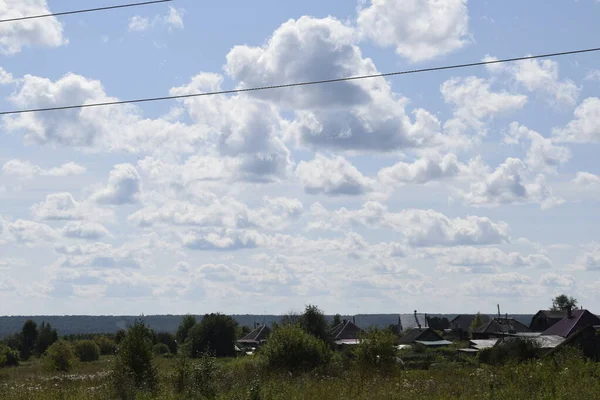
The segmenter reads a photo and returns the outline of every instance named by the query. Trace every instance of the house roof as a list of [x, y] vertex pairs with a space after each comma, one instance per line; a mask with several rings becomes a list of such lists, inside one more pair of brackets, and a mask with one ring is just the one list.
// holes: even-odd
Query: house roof
[[358, 335], [362, 332], [362, 329], [360, 328], [350, 320], [345, 320], [335, 326], [330, 330], [329, 334], [334, 340], [357, 339]]
[[566, 338], [580, 330], [589, 326], [600, 325], [600, 318], [593, 314], [587, 310], [573, 310], [571, 318], [565, 317], [553, 325], [541, 334], [545, 336], [550, 335], [557, 335]]
[[445, 346], [452, 345], [452, 342], [447, 340], [438, 340], [436, 341], [416, 341], [414, 342], [425, 346]]
[[[460, 329], [464, 331], [469, 331], [472, 321], [476, 318], [476, 314], [463, 314], [457, 316], [449, 322], [454, 329]], [[481, 321], [485, 324], [490, 321], [490, 317], [487, 315], [480, 314]]]
[[502, 338], [498, 340], [495, 346], [500, 346], [506, 343], [509, 343], [516, 340], [529, 340], [535, 343], [542, 349], [551, 349], [556, 347], [563, 343], [566, 339], [562, 337], [553, 335], [546, 336], [527, 337], [511, 336], [507, 336]]
[[497, 343], [498, 339], [484, 339], [480, 340], [470, 340], [470, 346], [478, 350], [481, 350], [492, 347]]
[[271, 329], [265, 325], [261, 325], [252, 331], [241, 339], [236, 342], [241, 343], [258, 343], [266, 340], [270, 333], [271, 333]]
[[516, 332], [530, 332], [530, 329], [526, 326], [518, 321], [512, 318], [494, 318], [485, 324], [472, 331], [475, 333], [493, 333]]
[[559, 310], [555, 311], [551, 310], [540, 310], [534, 315], [533, 319], [534, 319], [538, 317], [542, 317], [542, 316], [548, 319], [555, 319], [559, 320], [563, 318], [567, 315], [567, 311], [565, 310]]
[[420, 340], [425, 340], [425, 334], [430, 335], [435, 335], [437, 338], [437, 340], [444, 340], [437, 332], [429, 328], [424, 329], [414, 329], [410, 330], [403, 336], [399, 339], [398, 344], [410, 344]]

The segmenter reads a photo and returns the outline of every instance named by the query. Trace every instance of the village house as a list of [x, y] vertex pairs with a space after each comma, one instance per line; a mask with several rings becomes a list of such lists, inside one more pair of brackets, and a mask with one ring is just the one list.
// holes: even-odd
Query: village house
[[258, 325], [255, 329], [242, 338], [237, 341], [238, 344], [245, 347], [250, 347], [257, 348], [261, 346], [268, 338], [272, 330], [266, 325]]
[[352, 321], [344, 319], [343, 321], [335, 326], [329, 331], [329, 335], [335, 344], [339, 348], [345, 345], [354, 345], [359, 343], [360, 336], [364, 331], [360, 328]]
[[522, 334], [531, 333], [531, 330], [526, 326], [513, 318], [493, 318], [483, 325], [471, 331], [472, 339], [492, 339], [501, 337], [508, 334]]
[[529, 327], [532, 332], [542, 332], [546, 330], [558, 322], [567, 315], [567, 310], [560, 310], [556, 311], [550, 310], [540, 310], [533, 316]]
[[453, 343], [442, 338], [437, 332], [430, 328], [421, 328], [423, 329], [415, 328], [417, 329], [412, 329], [406, 332], [406, 334], [399, 338], [398, 343], [401, 348], [406, 346], [419, 345], [427, 347], [437, 347], [450, 345]]
[[547, 329], [542, 334], [543, 336], [552, 335], [560, 336], [564, 338], [567, 338], [585, 328], [592, 326], [600, 326], [600, 318], [593, 314], [587, 310], [573, 310], [569, 309], [566, 311], [567, 315]]
[[[450, 321], [450, 330], [458, 340], [465, 340], [469, 338], [469, 334], [471, 326], [477, 315], [473, 314], [462, 314], [464, 315], [459, 315]], [[482, 323], [482, 325], [489, 322], [490, 318], [489, 316], [480, 314], [479, 316]]]

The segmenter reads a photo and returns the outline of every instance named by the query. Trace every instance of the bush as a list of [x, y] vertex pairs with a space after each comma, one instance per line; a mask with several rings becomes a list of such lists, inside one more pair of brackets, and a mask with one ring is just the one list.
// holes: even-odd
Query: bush
[[113, 372], [113, 386], [118, 397], [122, 399], [129, 399], [136, 389], [147, 391], [155, 391], [158, 381], [158, 373], [157, 369], [153, 364], [152, 346], [150, 330], [141, 320], [136, 320], [122, 340], [117, 355]]
[[19, 355], [18, 351], [0, 343], [0, 368], [9, 367], [14, 367], [19, 365]]
[[94, 339], [100, 350], [100, 354], [103, 355], [113, 355], [115, 354], [117, 349], [117, 345], [114, 341], [110, 339], [105, 336], [99, 336]]
[[51, 345], [47, 350], [45, 354], [44, 360], [47, 368], [53, 371], [68, 372], [72, 369], [75, 358], [75, 355], [71, 346], [69, 343], [63, 340], [59, 340]]
[[82, 340], [75, 343], [75, 353], [81, 362], [88, 362], [97, 361], [100, 357], [100, 349], [98, 345], [94, 341], [90, 340]]
[[157, 334], [158, 343], [162, 343], [164, 344], [168, 347], [171, 354], [176, 354], [177, 352], [177, 342], [174, 334], [162, 332]]
[[187, 334], [186, 343], [187, 350], [190, 357], [195, 358], [199, 357], [208, 352], [217, 357], [231, 357], [235, 356], [235, 346], [237, 326], [237, 322], [229, 316], [218, 314], [208, 314], [203, 317], [202, 321], [191, 328]]
[[333, 354], [326, 343], [307, 333], [301, 328], [295, 325], [278, 326], [272, 333], [268, 342], [260, 349], [260, 354], [265, 360], [267, 367], [273, 371], [279, 371], [283, 370], [291, 372], [309, 371], [319, 366], [328, 364]]
[[519, 362], [537, 358], [539, 354], [539, 346], [535, 341], [519, 338], [507, 338], [508, 340], [491, 348], [480, 351], [478, 355], [480, 362], [491, 365], [502, 365], [510, 361], [515, 361]]
[[191, 360], [184, 356], [179, 357], [175, 366], [175, 371], [172, 376], [173, 387], [176, 393], [181, 394], [185, 394], [191, 398], [206, 398], [210, 399], [216, 397], [217, 393], [217, 388], [216, 383], [217, 379], [217, 365], [214, 357], [205, 353], [200, 356], [197, 360]]
[[397, 339], [395, 335], [388, 331], [375, 329], [362, 336], [361, 341], [354, 350], [357, 365], [363, 369], [373, 369], [390, 370], [396, 363], [396, 351], [395, 347]]
[[154, 355], [163, 356], [172, 354], [170, 352], [170, 351], [169, 347], [165, 344], [163, 343], [159, 343], [153, 346], [153, 353]]

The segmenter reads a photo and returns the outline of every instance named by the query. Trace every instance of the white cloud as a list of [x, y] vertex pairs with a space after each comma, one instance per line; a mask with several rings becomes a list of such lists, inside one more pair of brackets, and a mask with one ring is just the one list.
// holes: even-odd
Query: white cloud
[[108, 231], [102, 224], [95, 222], [71, 222], [61, 229], [63, 236], [70, 238], [89, 240], [97, 240], [110, 235]]
[[67, 192], [48, 194], [43, 201], [31, 206], [30, 211], [36, 220], [59, 221], [91, 220], [102, 221], [111, 220], [115, 218], [111, 210], [99, 208], [90, 202], [86, 201], [80, 202], [76, 201], [72, 194]]
[[596, 69], [589, 71], [585, 78], [587, 80], [591, 80], [600, 81], [600, 70]]
[[142, 32], [160, 25], [166, 26], [170, 30], [174, 28], [177, 29], [184, 29], [183, 14], [183, 10], [170, 7], [168, 13], [162, 16], [156, 15], [151, 21], [149, 18], [136, 15], [130, 18], [128, 26], [128, 30], [132, 32]]
[[525, 162], [531, 170], [537, 170], [545, 172], [552, 172], [559, 166], [569, 161], [571, 157], [571, 153], [568, 148], [555, 145], [551, 139], [543, 137], [542, 135], [516, 122], [510, 124], [509, 132], [505, 138], [505, 143], [519, 143], [520, 140], [529, 140], [531, 144], [526, 157]]
[[179, 9], [179, 10], [173, 7], [169, 7], [169, 11], [168, 13], [164, 18], [165, 23], [170, 27], [181, 29], [185, 28], [184, 27], [183, 18], [183, 10]]
[[115, 165], [109, 176], [108, 184], [105, 188], [101, 189], [92, 195], [91, 199], [100, 204], [117, 205], [130, 204], [138, 202], [141, 191], [141, 178], [138, 172], [134, 166], [130, 164], [120, 164]]
[[575, 109], [574, 114], [575, 118], [563, 128], [555, 128], [553, 131], [554, 140], [562, 142], [585, 143], [600, 143], [600, 98], [596, 97], [591, 97], [586, 99]]
[[15, 82], [15, 79], [14, 79], [12, 74], [6, 71], [4, 68], [0, 67], [0, 85], [5, 85], [10, 84]]
[[19, 219], [11, 223], [6, 223], [7, 230], [13, 241], [32, 246], [44, 242], [54, 242], [58, 237], [57, 231], [47, 225], [32, 221], [24, 220]]
[[509, 241], [507, 224], [503, 222], [494, 222], [484, 217], [471, 216], [451, 219], [440, 213], [432, 210], [424, 210], [408, 209], [397, 213], [389, 212], [386, 206], [378, 202], [370, 201], [365, 203], [361, 209], [353, 210], [342, 208], [338, 211], [330, 212], [319, 205], [312, 208], [314, 217], [317, 221], [310, 225], [314, 229], [344, 230], [351, 227], [386, 228], [402, 233], [405, 238], [407, 244], [420, 247], [438, 246], [498, 244]]
[[134, 15], [136, 16], [131, 17], [128, 27], [129, 31], [143, 31], [147, 30], [150, 26], [150, 21], [148, 18], [142, 17], [138, 15]]
[[596, 189], [600, 188], [600, 176], [586, 172], [577, 172], [576, 177], [572, 181], [572, 183], [585, 189]]
[[398, 54], [414, 62], [427, 60], [456, 51], [470, 42], [468, 25], [469, 19], [467, 5], [467, 0], [407, 0], [403, 1], [385, 0], [371, 0], [371, 5], [359, 11], [358, 25], [362, 33], [382, 47], [395, 47]]
[[485, 168], [480, 158], [476, 158], [472, 160], [467, 164], [461, 163], [455, 154], [449, 153], [442, 156], [439, 154], [429, 155], [416, 160], [412, 163], [400, 162], [392, 166], [381, 169], [378, 174], [379, 180], [384, 184], [424, 184], [434, 181], [440, 181], [454, 178], [470, 176], [483, 173]]
[[497, 116], [510, 113], [520, 109], [528, 102], [527, 96], [518, 94], [513, 94], [505, 91], [499, 92], [495, 92], [491, 91], [489, 82], [481, 78], [472, 76], [464, 78], [453, 78], [444, 82], [440, 88], [442, 94], [446, 103], [453, 105], [455, 109], [455, 117], [473, 128], [478, 130], [483, 128], [486, 122]]
[[533, 268], [544, 269], [554, 267], [553, 262], [546, 256], [542, 254], [535, 254], [523, 255], [517, 252], [512, 252], [508, 253], [496, 248], [491, 247], [481, 248], [466, 246], [453, 248], [428, 250], [428, 253], [435, 257], [437, 263], [442, 265], [463, 267], [470, 268], [474, 271], [478, 270], [482, 267], [493, 267], [497, 269], [499, 267], [522, 268]]
[[330, 158], [318, 154], [312, 161], [307, 162], [303, 161], [299, 163], [296, 173], [302, 184], [306, 193], [313, 194], [322, 194], [334, 196], [341, 195], [362, 195], [372, 190], [376, 182], [372, 179], [364, 176], [360, 171], [344, 158], [339, 156]]
[[554, 273], [548, 273], [540, 277], [540, 283], [545, 286], [549, 287], [572, 288], [575, 284], [575, 279], [571, 276], [565, 275], [561, 275]]
[[66, 163], [58, 167], [54, 167], [49, 169], [44, 169], [27, 161], [23, 161], [16, 159], [7, 161], [3, 166], [2, 170], [5, 175], [14, 176], [22, 178], [33, 178], [34, 176], [51, 177], [63, 177], [75, 175], [80, 175], [86, 173], [86, 168], [78, 164], [72, 162]]
[[562, 199], [554, 198], [545, 184], [543, 175], [537, 175], [533, 181], [527, 181], [527, 175], [528, 171], [526, 166], [521, 160], [514, 158], [508, 158], [498, 168], [483, 179], [472, 183], [468, 192], [462, 192], [461, 196], [466, 203], [476, 206], [493, 206], [510, 204], [531, 203], [538, 203], [544, 208], [548, 208], [562, 203]]
[[[546, 97], [550, 104], [559, 106], [562, 105], [572, 106], [576, 104], [581, 89], [570, 79], [560, 81], [559, 76], [559, 67], [557, 62], [548, 59], [542, 60], [531, 59], [507, 64], [494, 64], [488, 65], [488, 70], [493, 73], [508, 73], [512, 79], [517, 82], [530, 92], [537, 92]], [[488, 61], [497, 60], [494, 57], [487, 57], [483, 60]]]
[[[295, 118], [292, 123], [284, 126], [284, 132], [287, 138], [296, 140], [302, 145], [315, 149], [328, 148], [369, 152], [393, 151], [402, 148], [432, 146], [440, 141], [440, 124], [436, 117], [424, 110], [415, 110], [414, 123], [404, 111], [406, 100], [393, 93], [387, 81], [382, 78], [341, 82], [329, 85], [320, 85], [250, 93], [254, 97], [270, 101], [280, 107], [294, 112]], [[239, 81], [240, 88], [379, 73], [372, 60], [363, 57], [360, 49], [356, 44], [357, 36], [353, 28], [331, 17], [322, 19], [303, 17], [297, 20], [290, 20], [279, 27], [273, 34], [267, 44], [261, 47], [235, 46], [228, 54], [225, 70], [230, 77]]]
[[[63, 35], [63, 27], [56, 17], [49, 17], [45, 18], [33, 19], [22, 21], [18, 21], [0, 24], [0, 52], [10, 55], [20, 52], [23, 47], [57, 47], [68, 44], [68, 40]], [[47, 0], [0, 0], [0, 19], [7, 19], [23, 17], [35, 15], [43, 15], [52, 13], [47, 4]]]
[[572, 266], [572, 268], [576, 270], [595, 271], [600, 271], [600, 247], [594, 245], [594, 247], [585, 252], [579, 256], [577, 258]]
[[523, 274], [512, 272], [514, 273], [505, 273], [486, 275], [480, 277], [464, 283], [457, 289], [469, 296], [480, 297], [488, 299], [492, 296], [503, 297], [519, 296], [524, 298], [531, 296], [535, 296], [531, 286], [533, 281], [531, 277]]
[[262, 244], [264, 239], [261, 234], [255, 231], [244, 231], [228, 230], [222, 234], [212, 233], [207, 234], [191, 232], [182, 236], [183, 245], [191, 250], [212, 251], [233, 251], [245, 249], [252, 249], [258, 247]]

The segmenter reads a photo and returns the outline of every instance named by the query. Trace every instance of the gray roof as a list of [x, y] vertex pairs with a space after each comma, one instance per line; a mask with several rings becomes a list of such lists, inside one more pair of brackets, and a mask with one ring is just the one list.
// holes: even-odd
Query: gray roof
[[245, 336], [241, 339], [236, 342], [241, 343], [259, 343], [265, 341], [270, 334], [272, 329], [265, 325], [261, 325]]
[[481, 340], [470, 340], [470, 345], [474, 348], [478, 350], [481, 350], [492, 347], [497, 343], [498, 339], [483, 339]]
[[445, 346], [450, 345], [453, 343], [451, 341], [445, 340], [438, 340], [436, 341], [415, 341], [415, 343], [418, 343], [422, 345], [429, 346]]
[[[469, 330], [472, 322], [476, 318], [476, 314], [461, 314], [452, 319], [450, 323], [452, 329], [459, 329], [465, 332]], [[490, 318], [488, 315], [480, 314], [480, 319], [481, 317], [482, 324], [489, 322]]]

